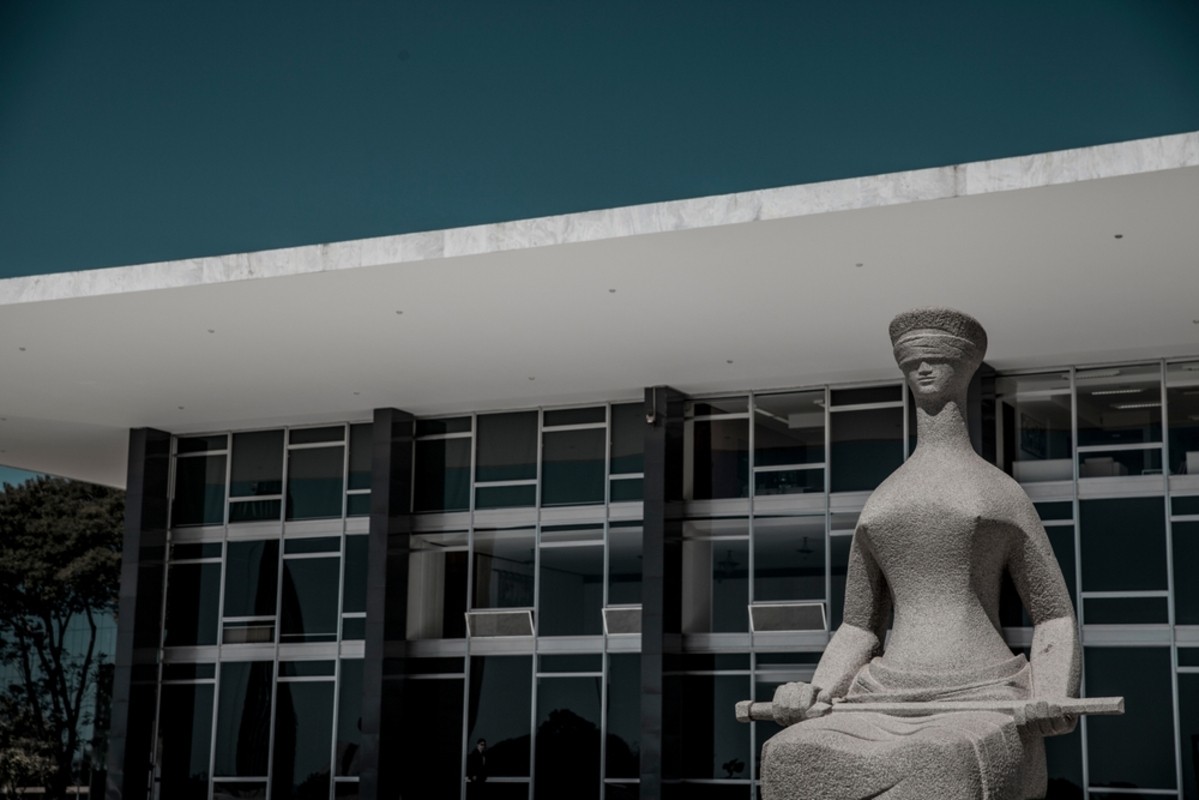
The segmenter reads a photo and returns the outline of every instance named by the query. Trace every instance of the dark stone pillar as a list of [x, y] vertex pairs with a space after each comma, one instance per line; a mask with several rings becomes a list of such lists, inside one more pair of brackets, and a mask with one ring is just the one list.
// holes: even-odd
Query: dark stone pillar
[[997, 458], [996, 439], [996, 421], [995, 386], [996, 370], [984, 362], [973, 376], [968, 388], [966, 413], [968, 432], [975, 451], [990, 463], [996, 463]]
[[[397, 775], [386, 767], [390, 760], [383, 754], [397, 755], [389, 728], [401, 723], [401, 710], [384, 706], [384, 664], [403, 644], [406, 624], [409, 535], [411, 530], [411, 505], [414, 428], [415, 417], [397, 409], [375, 409], [373, 424], [372, 482], [367, 582], [367, 609], [363, 674], [362, 736], [360, 791], [360, 800], [381, 800], [398, 796]], [[406, 720], [402, 724], [419, 725], [420, 720]]]
[[160, 639], [168, 515], [171, 435], [159, 430], [144, 428], [130, 430], [126, 491], [125, 530], [123, 545], [116, 646], [112, 680], [112, 701], [108, 744], [106, 800], [144, 799], [149, 788], [156, 693], [158, 647]]
[[683, 413], [685, 396], [672, 388], [662, 386], [645, 389], [646, 421], [644, 452], [644, 510], [642, 572], [641, 707], [640, 793], [641, 800], [662, 800], [664, 782], [679, 777], [680, 739], [677, 689], [665, 675], [681, 648], [681, 556], [683, 501]]

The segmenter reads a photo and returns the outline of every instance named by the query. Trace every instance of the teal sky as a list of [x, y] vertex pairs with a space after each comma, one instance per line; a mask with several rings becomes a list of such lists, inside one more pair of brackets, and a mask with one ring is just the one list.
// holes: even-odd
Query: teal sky
[[383, 235], [862, 175], [1199, 130], [1199, 0], [1053, 0], [871, 2], [575, 0], [441, 0], [422, 2], [166, 2], [6, 0], [0, 11], [0, 278]]
[[39, 474], [24, 470], [8, 467], [0, 466], [0, 488], [6, 484], [19, 485], [35, 477]]

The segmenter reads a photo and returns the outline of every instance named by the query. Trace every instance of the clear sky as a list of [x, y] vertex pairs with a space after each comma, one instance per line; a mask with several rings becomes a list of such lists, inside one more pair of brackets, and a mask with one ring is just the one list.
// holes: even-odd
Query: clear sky
[[892, 171], [1199, 130], [1199, 0], [958, 0], [806, 2], [753, 0], [447, 0], [363, 2], [4, 0], [0, 13], [0, 276], [43, 273], [399, 233]]
[[0, 487], [6, 484], [18, 485], [37, 476], [39, 474], [19, 469], [4, 466], [0, 466]]

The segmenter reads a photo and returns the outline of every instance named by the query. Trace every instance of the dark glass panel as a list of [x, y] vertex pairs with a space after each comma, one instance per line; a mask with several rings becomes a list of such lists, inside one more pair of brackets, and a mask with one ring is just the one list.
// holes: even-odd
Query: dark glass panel
[[643, 403], [618, 404], [611, 407], [611, 437], [610, 470], [612, 474], [639, 473], [643, 471], [643, 456], [645, 421], [645, 412]]
[[570, 425], [604, 423], [606, 414], [604, 406], [568, 409], [547, 411], [543, 412], [543, 427]]
[[537, 753], [535, 758], [534, 795], [539, 800], [557, 800], [561, 798], [579, 798], [583, 800], [598, 800], [600, 779], [601, 741], [601, 705], [602, 679], [598, 677], [574, 677], [570, 678], [543, 678], [538, 681]]
[[366, 595], [367, 565], [369, 536], [346, 536], [345, 543], [345, 573], [344, 580], [343, 613], [366, 612]]
[[831, 491], [835, 492], [872, 490], [903, 463], [903, 411], [900, 407], [849, 412], [830, 414], [830, 439], [831, 443], [830, 466]]
[[824, 431], [825, 415], [823, 391], [779, 395], [762, 395], [755, 397], [755, 467], [819, 463], [824, 461]]
[[337, 747], [336, 751], [335, 774], [339, 776], [357, 776], [359, 772], [359, 763], [361, 743], [361, 736], [363, 688], [363, 660], [342, 660], [338, 700]]
[[754, 477], [755, 495], [761, 496], [815, 492], [824, 492], [824, 469], [804, 469], [757, 472]]
[[725, 415], [729, 414], [744, 413], [748, 412], [748, 398], [744, 396], [703, 400], [692, 402], [687, 416]]
[[342, 425], [325, 427], [294, 429], [290, 430], [290, 444], [294, 445], [344, 441], [345, 431]]
[[597, 672], [602, 671], [602, 654], [596, 653], [561, 655], [541, 655], [539, 663], [539, 671], [544, 673]]
[[1199, 797], [1199, 724], [1199, 674], [1191, 673], [1180, 673], [1178, 678], [1180, 733], [1184, 798]]
[[164, 640], [164, 646], [212, 645], [217, 642], [221, 565], [217, 563], [174, 564], [169, 567]]
[[344, 617], [342, 623], [342, 639], [348, 641], [361, 640], [365, 640], [365, 618], [359, 617]]
[[1072, 405], [1068, 373], [1054, 372], [1043, 374], [1002, 377], [996, 380], [998, 413], [1002, 426], [1003, 469], [1021, 483], [1073, 479]]
[[1161, 475], [1162, 454], [1159, 448], [1149, 450], [1137, 450], [1105, 451], [1099, 452], [1091, 451], [1079, 454], [1079, 479], [1149, 475]]
[[322, 641], [332, 641], [336, 639], [338, 628], [338, 580], [339, 558], [324, 558], [284, 559], [284, 577], [281, 606], [281, 642]]
[[330, 537], [318, 537], [290, 538], [285, 541], [284, 552], [289, 555], [298, 554], [323, 553], [338, 553], [341, 548], [341, 539], [338, 535]]
[[306, 660], [302, 661], [281, 661], [279, 668], [279, 676], [283, 678], [290, 677], [320, 677], [324, 676], [331, 677], [335, 674], [336, 662], [331, 660]]
[[350, 451], [348, 480], [347, 489], [371, 489], [372, 459], [372, 443], [373, 425], [369, 423], [350, 425]]
[[1173, 543], [1175, 623], [1179, 625], [1199, 625], [1199, 582], [1195, 576], [1196, 567], [1199, 563], [1199, 522], [1171, 522]]
[[273, 664], [269, 662], [226, 662], [221, 665], [214, 774], [218, 776], [245, 777], [265, 777], [268, 773], [268, 750], [270, 738], [272, 679]]
[[701, 540], [684, 541], [684, 624], [684, 632], [748, 632], [748, 572], [749, 540]]
[[745, 419], [718, 419], [691, 422], [688, 426], [693, 438], [693, 486], [691, 500], [747, 497], [749, 490], [749, 421]]
[[[170, 663], [163, 666], [163, 681], [172, 681], [206, 679], [215, 679], [216, 665], [212, 663]], [[156, 680], [156, 676], [149, 676], [149, 680]]]
[[275, 641], [275, 623], [273, 619], [260, 621], [227, 621], [223, 623], [222, 643], [227, 644], [266, 643]]
[[543, 434], [542, 473], [542, 506], [599, 503], [604, 502], [605, 452], [606, 430], [598, 428], [555, 432], [548, 431]]
[[340, 782], [336, 782], [334, 788], [334, 796], [335, 800], [360, 800], [361, 796], [360, 787], [358, 782], [351, 782], [344, 781]]
[[274, 616], [276, 612], [279, 545], [278, 539], [261, 541], [229, 541], [226, 571], [224, 617], [253, 616]]
[[636, 604], [641, 602], [642, 559], [642, 527], [622, 527], [612, 526], [608, 534], [608, 559], [609, 577], [608, 600], [610, 605]]
[[825, 518], [821, 517], [759, 518], [754, 522], [754, 539], [755, 557], [753, 597], [755, 601], [823, 600], [825, 596]]
[[227, 437], [223, 434], [205, 436], [189, 437], [179, 437], [176, 441], [176, 452], [180, 454], [225, 450], [227, 446]]
[[1083, 796], [1082, 745], [1081, 726], [1070, 734], [1044, 738], [1047, 760], [1048, 790], [1045, 800], [1080, 800]]
[[1199, 515], [1199, 495], [1193, 496], [1176, 496], [1171, 499], [1171, 513], [1176, 516], [1191, 515]]
[[605, 777], [610, 778], [635, 778], [639, 776], [641, 679], [640, 672], [640, 656], [636, 654], [614, 654], [609, 656], [607, 710], [607, 744]]
[[520, 486], [478, 487], [476, 491], [476, 508], [481, 509], [521, 507], [533, 506], [536, 502], [536, 486], [532, 485]]
[[1160, 368], [1156, 365], [1082, 371], [1076, 373], [1078, 444], [1083, 446], [1160, 442], [1162, 437]]
[[222, 542], [206, 542], [202, 543], [172, 543], [170, 557], [172, 561], [195, 560], [199, 559], [222, 558]]
[[1125, 714], [1117, 716], [1092, 716], [1087, 719], [1089, 777], [1092, 786], [1169, 789], [1176, 787], [1172, 709], [1171, 653], [1169, 648], [1107, 648], [1087, 647], [1084, 656], [1085, 680], [1088, 696], [1124, 696]]
[[471, 416], [462, 417], [435, 419], [422, 419], [416, 421], [416, 437], [456, 433], [469, 433], [471, 429]]
[[1180, 646], [1178, 650], [1178, 665], [1181, 667], [1199, 667], [1199, 647], [1184, 647]]
[[527, 777], [529, 773], [530, 747], [529, 723], [532, 698], [532, 656], [488, 656], [470, 658], [470, 697], [468, 746], [473, 747], [479, 738], [487, 740], [487, 764], [491, 776]]
[[848, 560], [852, 540], [851, 536], [829, 536], [829, 543], [831, 560], [830, 585], [830, 630], [835, 631], [840, 625], [843, 619], [844, 601]]
[[301, 519], [341, 517], [344, 488], [344, 446], [289, 450], [287, 506], [287, 519]]
[[1037, 511], [1042, 521], [1073, 520], [1073, 504], [1069, 502], [1049, 502], [1047, 503], [1038, 503], [1034, 504]]
[[283, 505], [282, 500], [278, 499], [271, 500], [257, 500], [234, 502], [229, 503], [229, 519], [230, 523], [277, 520], [281, 517]]
[[750, 657], [748, 653], [683, 653], [677, 669], [690, 672], [741, 670], [746, 671], [750, 670]]
[[1083, 591], [1159, 590], [1167, 588], [1164, 503], [1161, 497], [1143, 497], [1080, 501], [1080, 527]]
[[214, 686], [210, 684], [192, 684], [188, 685], [163, 685], [159, 710], [160, 766], [161, 791], [164, 797], [179, 798], [183, 800], [207, 800]]
[[218, 525], [224, 523], [226, 455], [215, 456], [180, 458], [175, 459], [175, 492], [172, 504], [172, 522], [173, 526], [196, 525]]
[[835, 389], [831, 391], [831, 402], [833, 406], [857, 405], [875, 403], [899, 402], [902, 398], [902, 386], [898, 384], [881, 386], [844, 389]]
[[332, 681], [316, 682], [282, 682], [277, 685], [276, 720], [271, 796], [275, 800], [327, 800], [329, 794], [334, 685]]
[[534, 595], [534, 536], [532, 530], [500, 531], [477, 531], [475, 537], [474, 572], [474, 601], [472, 608], [532, 607]]
[[415, 445], [415, 510], [419, 512], [428, 511], [452, 511], [468, 509], [470, 500], [470, 476], [471, 438], [417, 441]]
[[347, 495], [347, 517], [360, 517], [369, 516], [371, 512], [371, 494], [363, 494]]
[[468, 556], [466, 549], [454, 550], [446, 549], [456, 545], [465, 546], [466, 534], [428, 534], [412, 536], [409, 560], [408, 599], [409, 613], [407, 639], [463, 638], [465, 634], [465, 614], [467, 603]]
[[550, 547], [541, 549], [540, 572], [541, 582], [540, 591], [541, 605], [537, 618], [537, 632], [544, 636], [567, 635], [602, 635], [602, 616], [604, 575], [603, 570], [603, 547], [601, 543], [593, 546]]
[[267, 796], [267, 787], [265, 781], [214, 781], [214, 800], [265, 800]]
[[1138, 624], [1168, 624], [1168, 598], [1160, 598], [1092, 598], [1084, 599], [1084, 616], [1086, 624], [1115, 624], [1119, 625]]
[[[1190, 363], [1167, 365], [1168, 438], [1170, 454], [1170, 474], [1199, 475], [1199, 361]], [[1199, 511], [1184, 512], [1175, 510], [1175, 514], [1186, 513], [1199, 513]]]
[[749, 763], [753, 755], [750, 748], [750, 726], [738, 722], [729, 711], [739, 701], [748, 698], [753, 688], [747, 676], [683, 675], [682, 680], [682, 692], [687, 701], [682, 704], [681, 741], [683, 777], [702, 779], [748, 778], [750, 773]]
[[634, 502], [643, 500], [643, 482], [642, 478], [618, 480], [614, 479], [610, 481], [610, 501], [614, 503], [623, 502]]
[[284, 432], [279, 430], [233, 434], [233, 444], [230, 489], [230, 496], [239, 497], [282, 494], [282, 483], [284, 444]]
[[537, 478], [537, 432], [538, 419], [536, 411], [514, 413], [482, 415], [478, 417], [476, 464], [476, 481], [484, 482], [528, 479]]

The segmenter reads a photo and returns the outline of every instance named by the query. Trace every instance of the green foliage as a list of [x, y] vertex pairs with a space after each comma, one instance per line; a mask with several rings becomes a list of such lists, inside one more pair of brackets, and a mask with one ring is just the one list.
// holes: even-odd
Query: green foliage
[[[16, 787], [23, 781], [36, 781], [51, 797], [63, 795], [67, 786], [74, 782], [80, 726], [91, 721], [87, 702], [93, 695], [102, 659], [95, 652], [98, 615], [115, 614], [119, 590], [124, 492], [45, 476], [18, 486], [6, 485], [0, 496], [0, 661], [14, 677], [0, 695], [0, 780]], [[68, 629], [90, 633], [83, 648], [67, 646]]]

